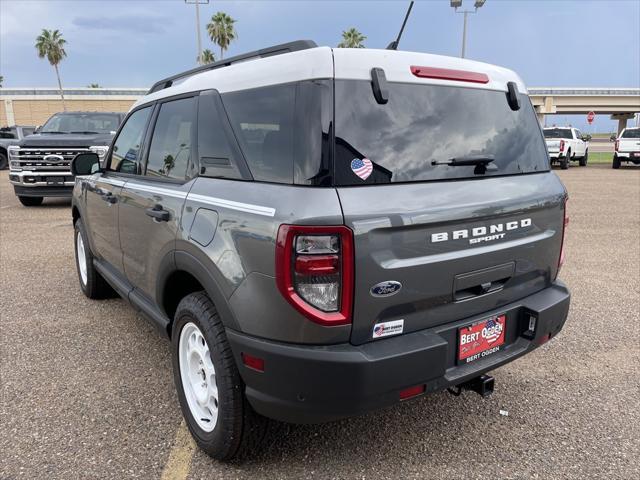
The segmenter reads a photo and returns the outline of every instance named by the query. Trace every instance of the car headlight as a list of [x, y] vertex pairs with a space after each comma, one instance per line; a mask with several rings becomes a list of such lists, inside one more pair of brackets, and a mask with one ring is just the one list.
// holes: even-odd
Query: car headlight
[[90, 146], [89, 148], [91, 152], [96, 153], [98, 156], [100, 161], [102, 161], [106, 155], [108, 151], [109, 147], [107, 146]]
[[8, 146], [8, 152], [10, 164], [10, 169], [15, 171], [16, 170], [22, 170], [20, 166], [18, 152], [20, 147], [16, 146]]

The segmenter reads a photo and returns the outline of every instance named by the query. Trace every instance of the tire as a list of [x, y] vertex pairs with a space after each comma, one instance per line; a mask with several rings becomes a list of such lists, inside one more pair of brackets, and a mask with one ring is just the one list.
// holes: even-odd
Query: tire
[[613, 159], [612, 168], [615, 169], [619, 169], [621, 164], [621, 162], [618, 156], [616, 155], [614, 155]]
[[22, 205], [28, 207], [36, 206], [40, 206], [43, 202], [43, 197], [18, 196], [18, 198]]
[[243, 384], [217, 310], [207, 295], [203, 291], [189, 295], [182, 299], [177, 308], [172, 329], [172, 356], [174, 380], [182, 412], [188, 427], [195, 441], [202, 450], [215, 459], [223, 461], [242, 458], [252, 452], [261, 451], [260, 447], [276, 423], [255, 413], [245, 397]]
[[[93, 255], [90, 249], [85, 229], [82, 220], [78, 219], [75, 223], [74, 228], [74, 245], [76, 265], [79, 281], [81, 289], [86, 296], [91, 299], [97, 299], [106, 298], [114, 296], [114, 291], [108, 284], [95, 268], [93, 261]], [[84, 263], [84, 268], [81, 267]]]
[[579, 165], [582, 166], [586, 166], [588, 161], [588, 150], [586, 150], [585, 153], [585, 155], [579, 159]]
[[560, 163], [560, 166], [562, 170], [565, 170], [569, 168], [569, 152], [566, 156], [559, 159]]
[[4, 152], [0, 152], [0, 170], [3, 170], [7, 168], [8, 166], [8, 161], [7, 156]]

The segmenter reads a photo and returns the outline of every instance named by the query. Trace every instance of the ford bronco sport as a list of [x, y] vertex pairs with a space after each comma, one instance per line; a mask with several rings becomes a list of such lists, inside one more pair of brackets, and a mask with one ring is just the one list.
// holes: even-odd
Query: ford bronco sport
[[72, 203], [77, 268], [81, 289], [90, 299], [106, 295], [111, 287], [171, 338], [175, 385], [186, 422], [199, 447], [218, 460], [248, 452], [274, 424], [269, 419], [298, 423], [326, 422], [394, 404], [423, 394], [449, 388], [456, 393], [466, 389], [487, 395], [494, 382], [486, 373], [534, 350], [562, 330], [569, 308], [569, 291], [557, 278], [563, 259], [567, 191], [550, 169], [543, 135], [521, 79], [510, 70], [467, 60], [401, 51], [318, 48], [313, 42], [299, 41], [220, 61], [159, 81], [130, 111], [103, 162], [90, 152], [76, 156], [71, 167], [77, 176]]

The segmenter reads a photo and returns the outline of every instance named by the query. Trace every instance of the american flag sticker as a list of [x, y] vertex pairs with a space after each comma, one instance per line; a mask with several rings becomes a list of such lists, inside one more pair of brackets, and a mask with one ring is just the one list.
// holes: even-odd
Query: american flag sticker
[[373, 166], [371, 161], [366, 158], [360, 159], [356, 158], [351, 161], [351, 168], [354, 173], [363, 180], [366, 180], [371, 174], [373, 170]]

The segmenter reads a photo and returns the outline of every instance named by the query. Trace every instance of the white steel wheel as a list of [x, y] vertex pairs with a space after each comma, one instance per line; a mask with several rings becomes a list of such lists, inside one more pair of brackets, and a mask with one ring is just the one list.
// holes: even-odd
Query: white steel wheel
[[77, 255], [78, 269], [82, 285], [86, 287], [88, 278], [87, 269], [87, 259], [82, 233], [78, 230], [76, 237], [76, 245]]
[[216, 374], [207, 342], [201, 330], [194, 323], [190, 322], [184, 325], [180, 334], [178, 349], [179, 370], [184, 394], [191, 414], [199, 427], [206, 432], [212, 432], [217, 424], [219, 401]]

